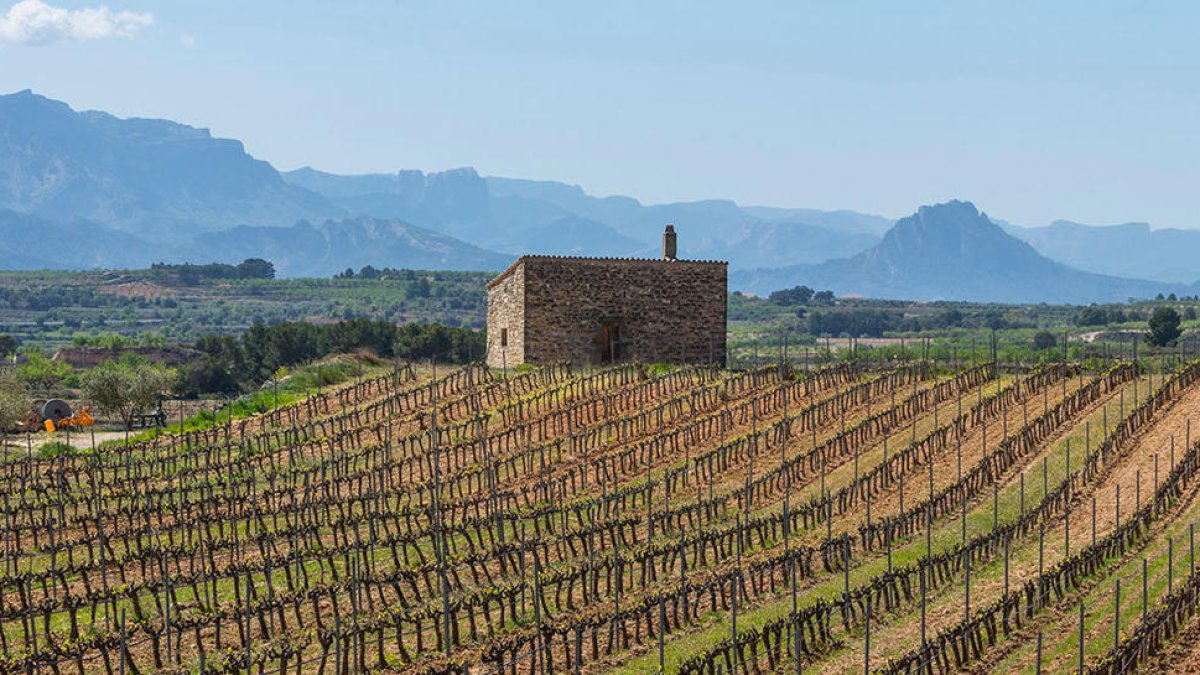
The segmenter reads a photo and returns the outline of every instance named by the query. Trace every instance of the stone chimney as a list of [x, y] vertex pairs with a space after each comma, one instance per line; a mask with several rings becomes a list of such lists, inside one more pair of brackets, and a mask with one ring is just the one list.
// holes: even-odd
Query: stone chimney
[[663, 260], [677, 260], [677, 237], [673, 224], [667, 224], [663, 236]]

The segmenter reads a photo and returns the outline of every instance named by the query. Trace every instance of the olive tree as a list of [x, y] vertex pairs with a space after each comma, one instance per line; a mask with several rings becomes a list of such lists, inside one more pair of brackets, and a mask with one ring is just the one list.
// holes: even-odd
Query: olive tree
[[48, 358], [42, 351], [34, 350], [25, 354], [26, 360], [19, 367], [20, 375], [23, 380], [36, 391], [43, 391], [50, 390], [56, 387], [72, 374], [73, 370], [69, 363]]
[[16, 369], [11, 367], [0, 366], [0, 429], [7, 429], [24, 420], [29, 414], [31, 407], [31, 400], [27, 390]]
[[163, 395], [169, 390], [176, 378], [176, 372], [160, 364], [136, 358], [125, 357], [119, 360], [104, 361], [85, 373], [82, 378], [83, 395], [104, 414], [119, 418], [128, 430], [132, 427], [134, 418], [152, 409]]

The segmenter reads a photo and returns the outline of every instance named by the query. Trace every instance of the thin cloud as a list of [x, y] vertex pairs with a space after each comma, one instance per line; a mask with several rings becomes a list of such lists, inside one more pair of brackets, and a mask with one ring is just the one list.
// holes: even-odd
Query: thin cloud
[[124, 11], [113, 12], [107, 6], [70, 10], [50, 5], [40, 0], [19, 0], [0, 20], [0, 44], [43, 45], [66, 41], [79, 41], [134, 37], [139, 31], [152, 25], [154, 21], [153, 14]]

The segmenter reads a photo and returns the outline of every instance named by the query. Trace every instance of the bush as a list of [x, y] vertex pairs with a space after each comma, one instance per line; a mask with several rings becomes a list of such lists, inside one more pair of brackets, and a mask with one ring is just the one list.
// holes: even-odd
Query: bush
[[1033, 339], [1033, 345], [1036, 350], [1047, 350], [1057, 346], [1057, 339], [1055, 335], [1049, 331], [1044, 330], [1036, 333]]
[[1163, 347], [1171, 345], [1181, 335], [1180, 324], [1181, 320], [1177, 311], [1170, 307], [1158, 307], [1153, 312], [1149, 320], [1149, 329], [1148, 340], [1152, 345]]
[[1076, 324], [1080, 326], [1101, 326], [1106, 325], [1111, 321], [1108, 312], [1104, 309], [1093, 305], [1082, 309], [1076, 319]]

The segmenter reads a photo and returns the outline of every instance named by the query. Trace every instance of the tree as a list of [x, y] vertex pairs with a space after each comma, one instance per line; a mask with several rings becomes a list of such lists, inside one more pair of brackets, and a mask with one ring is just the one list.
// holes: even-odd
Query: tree
[[16, 352], [17, 346], [17, 342], [15, 338], [7, 334], [0, 334], [0, 358], [6, 357]]
[[832, 306], [835, 302], [835, 296], [831, 290], [824, 290], [815, 293], [812, 297], [811, 302], [816, 305], [823, 306]]
[[82, 381], [84, 396], [102, 412], [119, 418], [128, 430], [132, 427], [133, 418], [151, 409], [170, 388], [176, 377], [175, 371], [156, 363], [128, 355], [118, 360], [106, 360], [84, 374]]
[[248, 258], [238, 265], [236, 269], [238, 277], [245, 279], [275, 279], [275, 270], [273, 264], [266, 260], [259, 258]]
[[0, 367], [0, 429], [6, 429], [25, 419], [29, 414], [32, 403], [24, 384], [14, 368]]
[[1181, 319], [1177, 311], [1172, 307], [1156, 307], [1149, 320], [1149, 331], [1148, 340], [1151, 344], [1162, 347], [1170, 345], [1181, 335], [1180, 324]]
[[806, 305], [812, 298], [814, 294], [814, 290], [804, 285], [800, 285], [789, 289], [775, 291], [770, 294], [768, 299], [771, 303], [783, 306], [797, 306]]
[[40, 351], [31, 351], [26, 354], [27, 361], [19, 366], [19, 374], [26, 384], [36, 390], [48, 390], [56, 386], [72, 374], [73, 370], [68, 362], [56, 361], [47, 357]]
[[1055, 335], [1049, 331], [1044, 330], [1037, 332], [1034, 336], [1034, 348], [1040, 350], [1045, 350], [1053, 348], [1057, 343], [1057, 339]]
[[1095, 305], [1091, 305], [1081, 310], [1076, 320], [1076, 324], [1082, 326], [1102, 326], [1108, 324], [1110, 319], [1108, 312], [1104, 309]]

